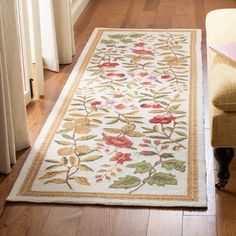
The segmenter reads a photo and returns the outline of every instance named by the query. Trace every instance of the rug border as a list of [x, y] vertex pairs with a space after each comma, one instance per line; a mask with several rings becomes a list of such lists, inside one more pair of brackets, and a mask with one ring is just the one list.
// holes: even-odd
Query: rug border
[[[96, 28], [92, 34], [86, 45], [69, 77], [67, 82], [60, 95], [59, 98], [51, 112], [41, 131], [29, 155], [13, 188], [7, 199], [9, 201], [45, 202], [77, 204], [93, 204], [116, 205], [127, 205], [152, 206], [160, 206], [171, 207], [175, 206], [200, 207], [206, 207], [206, 176], [204, 173], [206, 168], [204, 155], [204, 134], [203, 113], [202, 78], [201, 38], [201, 30], [197, 29], [139, 29], [105, 28]], [[79, 198], [52, 197], [40, 197], [18, 196], [17, 195], [21, 186], [20, 183], [22, 183], [27, 174], [27, 170], [31, 165], [37, 151], [33, 149], [36, 146], [40, 145], [48, 131], [46, 128], [53, 122], [54, 118], [58, 113], [61, 106], [61, 102], [65, 99], [64, 93], [65, 94], [70, 90], [87, 53], [94, 41], [100, 29], [110, 31], [112, 30], [129, 31], [169, 31], [196, 31], [196, 44], [194, 49], [196, 50], [196, 60], [197, 66], [194, 68], [201, 73], [196, 75], [197, 79], [198, 93], [198, 105], [198, 111], [202, 116], [197, 116], [198, 120], [197, 122], [198, 126], [198, 147], [203, 147], [203, 148], [197, 148], [199, 161], [198, 164], [198, 182], [199, 184], [198, 189], [199, 197], [198, 201], [180, 200], [174, 202], [165, 200], [148, 200], [148, 203], [139, 199], [109, 199], [108, 203], [106, 198], [95, 198], [97, 199], [89, 198], [90, 199], [81, 197]], [[132, 204], [128, 202], [132, 202]]]

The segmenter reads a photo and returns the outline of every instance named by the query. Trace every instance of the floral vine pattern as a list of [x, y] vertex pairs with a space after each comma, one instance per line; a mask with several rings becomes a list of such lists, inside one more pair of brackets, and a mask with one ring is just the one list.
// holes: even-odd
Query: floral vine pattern
[[38, 181], [43, 181], [45, 185], [60, 186], [69, 190], [88, 192], [99, 191], [113, 193], [117, 192], [127, 194], [140, 193], [147, 187], [154, 193], [160, 188], [171, 186], [178, 186], [180, 179], [187, 175], [188, 127], [188, 104], [190, 64], [190, 34], [186, 32], [138, 32], [106, 31], [97, 45], [79, 85], [61, 124], [53, 140], [41, 169]]

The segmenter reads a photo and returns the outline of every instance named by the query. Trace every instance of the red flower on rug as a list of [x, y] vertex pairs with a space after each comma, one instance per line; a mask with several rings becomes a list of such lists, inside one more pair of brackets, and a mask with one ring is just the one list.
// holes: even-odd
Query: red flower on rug
[[156, 140], [155, 139], [154, 144], [158, 145], [162, 142], [160, 140]]
[[147, 54], [148, 55], [153, 54], [153, 52], [149, 50], [134, 50], [131, 52], [138, 54], [145, 54], [143, 55]]
[[142, 142], [150, 144], [152, 142], [148, 139], [146, 138], [142, 140], [144, 141]]
[[172, 116], [165, 117], [163, 116], [154, 116], [153, 118], [149, 120], [150, 123], [154, 123], [167, 124], [171, 123], [172, 121], [176, 119], [176, 117]]
[[119, 94], [115, 94], [114, 93], [113, 98], [119, 98], [124, 97], [124, 95], [120, 93]]
[[140, 84], [145, 85], [150, 85], [152, 83], [150, 82], [143, 82]]
[[95, 101], [97, 100], [91, 102], [91, 106], [96, 107], [97, 105], [101, 105], [101, 101]]
[[[138, 74], [142, 77], [144, 77], [148, 75], [148, 72], [141, 72]], [[149, 83], [150, 83], [150, 82], [149, 81]]]
[[110, 158], [110, 161], [115, 161], [119, 164], [122, 164], [126, 161], [131, 161], [132, 159], [130, 156], [132, 155], [129, 153], [125, 153], [119, 152], [117, 153], [116, 153], [114, 157]]
[[160, 108], [163, 107], [159, 104], [150, 104], [144, 103], [140, 105], [140, 107], [145, 108], [157, 108], [155, 109]]
[[107, 145], [111, 145], [122, 148], [127, 147], [132, 147], [133, 143], [134, 142], [131, 142], [128, 138], [124, 137], [120, 137], [108, 136], [104, 135], [104, 137], [103, 137], [105, 141], [105, 142]]
[[169, 145], [166, 144], [160, 147], [162, 148], [160, 149], [164, 150], [168, 149]]
[[108, 73], [107, 76], [110, 77], [121, 77], [119, 78], [125, 77], [125, 74], [121, 73]]
[[151, 108], [153, 106], [150, 104], [144, 103], [140, 105], [140, 107], [145, 108]]
[[163, 107], [159, 104], [154, 104], [153, 103], [152, 108], [157, 108], [155, 109], [160, 108]]
[[119, 65], [118, 63], [114, 63], [106, 62], [97, 66], [101, 69], [103, 69], [105, 67], [109, 68], [113, 68]]
[[151, 145], [144, 143], [139, 144], [140, 147], [149, 147]]
[[146, 44], [142, 42], [140, 42], [138, 43], [133, 44], [136, 46], [134, 47], [142, 47]]
[[114, 106], [116, 107], [114, 108], [119, 109], [123, 109], [127, 107], [123, 104], [118, 104]]
[[163, 75], [162, 74], [161, 79], [170, 79], [172, 77], [169, 75]]

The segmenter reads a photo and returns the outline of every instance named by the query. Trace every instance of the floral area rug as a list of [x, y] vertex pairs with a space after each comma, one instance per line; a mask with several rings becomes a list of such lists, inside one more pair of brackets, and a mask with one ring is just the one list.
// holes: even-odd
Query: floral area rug
[[43, 202], [85, 204], [128, 205], [153, 206], [175, 206], [206, 207], [206, 174], [204, 156], [203, 127], [201, 52], [200, 48], [201, 34], [200, 30], [182, 29], [159, 30], [137, 29], [106, 29], [100, 28], [95, 30], [85, 48], [31, 152], [22, 170], [8, 199], [10, 201]]

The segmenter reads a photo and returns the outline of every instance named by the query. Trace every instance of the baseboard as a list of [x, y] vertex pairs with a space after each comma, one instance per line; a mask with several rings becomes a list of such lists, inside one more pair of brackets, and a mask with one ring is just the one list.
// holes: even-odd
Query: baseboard
[[73, 0], [72, 3], [72, 16], [73, 24], [74, 24], [80, 15], [87, 5], [89, 1], [90, 0]]

